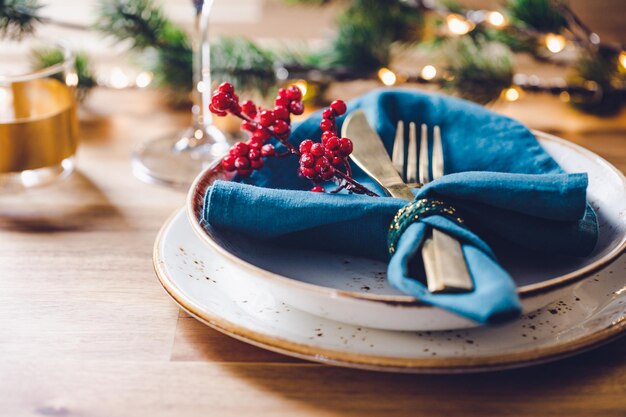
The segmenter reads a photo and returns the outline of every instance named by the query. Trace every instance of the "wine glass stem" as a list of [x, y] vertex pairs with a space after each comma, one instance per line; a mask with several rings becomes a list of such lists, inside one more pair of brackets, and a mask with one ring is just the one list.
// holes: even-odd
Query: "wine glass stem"
[[196, 14], [195, 25], [196, 36], [193, 42], [193, 91], [192, 95], [193, 99], [193, 123], [194, 127], [206, 132], [208, 127], [212, 125], [212, 116], [208, 108], [211, 98], [210, 50], [209, 27], [209, 20], [211, 8], [213, 4], [213, 0], [205, 0], [200, 11]]

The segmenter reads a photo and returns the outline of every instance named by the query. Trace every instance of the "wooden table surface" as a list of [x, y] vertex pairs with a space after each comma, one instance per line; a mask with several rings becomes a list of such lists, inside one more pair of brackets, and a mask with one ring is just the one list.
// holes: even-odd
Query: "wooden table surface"
[[[184, 202], [184, 193], [142, 183], [131, 175], [129, 153], [135, 144], [186, 125], [187, 112], [173, 112], [162, 106], [156, 93], [137, 90], [120, 91], [96, 90], [81, 113], [82, 142], [77, 172], [66, 181], [50, 187], [13, 195], [0, 195], [0, 416], [227, 416], [302, 416], [385, 415], [430, 416], [459, 415], [478, 416], [495, 415], [624, 416], [626, 412], [626, 338], [570, 359], [531, 368], [487, 374], [441, 376], [385, 374], [329, 367], [280, 356], [226, 337], [182, 313], [162, 289], [153, 271], [151, 255], [154, 238], [165, 219]], [[626, 171], [626, 115], [605, 120], [584, 116], [550, 99], [530, 98], [517, 103], [496, 106], [497, 110], [519, 117], [533, 127], [551, 131], [580, 142]]]

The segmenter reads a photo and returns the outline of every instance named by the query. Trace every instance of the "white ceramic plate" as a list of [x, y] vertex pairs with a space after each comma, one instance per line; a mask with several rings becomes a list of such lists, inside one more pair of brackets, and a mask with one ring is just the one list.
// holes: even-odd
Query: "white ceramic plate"
[[504, 326], [433, 332], [403, 332], [371, 329], [337, 322], [300, 311], [275, 298], [264, 286], [251, 285], [249, 280], [240, 278], [239, 271], [224, 263], [221, 255], [204, 243], [194, 232], [184, 212], [180, 209], [163, 227], [155, 243], [154, 254], [155, 269], [164, 288], [181, 307], [209, 326], [243, 341], [277, 352], [314, 361], [344, 366], [399, 372], [449, 373], [510, 368], [550, 361], [592, 348], [618, 337], [626, 328], [626, 256], [589, 278], [569, 286], [559, 299], [540, 310]]
[[[224, 261], [236, 267], [239, 278], [248, 280], [250, 285], [261, 286], [278, 299], [312, 314], [351, 324], [389, 330], [443, 330], [474, 327], [476, 323], [444, 310], [425, 305], [391, 287], [386, 280], [386, 264], [368, 259], [281, 247], [277, 249], [266, 242], [257, 242], [238, 235], [201, 226], [199, 221], [207, 187], [216, 179], [228, 179], [224, 174], [209, 169], [200, 175], [190, 190], [187, 208], [191, 223], [198, 235], [223, 256]], [[500, 257], [500, 261], [516, 280], [525, 312], [530, 312], [542, 307], [567, 293], [571, 286], [616, 258], [626, 248], [626, 179], [616, 168], [598, 156], [570, 142], [539, 132], [535, 132], [545, 150], [568, 172], [587, 172], [589, 176], [588, 198], [598, 213], [600, 226], [600, 240], [592, 256], [583, 259], [544, 257], [534, 254], [519, 255], [507, 258]]]

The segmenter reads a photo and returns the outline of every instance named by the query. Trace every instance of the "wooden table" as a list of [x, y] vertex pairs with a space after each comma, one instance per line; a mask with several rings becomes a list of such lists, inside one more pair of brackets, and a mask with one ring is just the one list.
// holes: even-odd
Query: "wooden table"
[[[142, 183], [131, 175], [129, 154], [133, 145], [187, 124], [186, 112], [169, 112], [154, 93], [136, 90], [124, 91], [96, 90], [81, 114], [82, 144], [79, 154], [79, 169], [69, 180], [51, 187], [16, 195], [0, 195], [0, 415], [9, 417], [32, 416], [247, 416], [332, 416], [347, 415], [466, 416], [511, 415], [623, 416], [626, 411], [626, 338], [598, 350], [552, 364], [505, 372], [457, 376], [399, 375], [350, 370], [309, 363], [270, 353], [226, 337], [181, 312], [160, 286], [153, 271], [151, 257], [153, 241], [165, 218], [184, 203], [184, 193]], [[497, 107], [502, 112], [513, 114], [535, 127], [559, 133], [558, 126], [569, 127], [560, 134], [579, 142], [626, 170], [626, 115], [605, 121], [581, 115], [546, 99], [537, 98]]]

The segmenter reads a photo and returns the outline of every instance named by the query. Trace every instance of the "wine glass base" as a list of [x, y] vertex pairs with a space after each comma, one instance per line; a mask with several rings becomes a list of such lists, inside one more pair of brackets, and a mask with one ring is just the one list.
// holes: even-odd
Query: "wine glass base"
[[0, 173], [0, 189], [3, 192], [14, 192], [47, 185], [63, 179], [70, 175], [75, 170], [75, 157], [71, 156], [63, 160], [57, 165], [18, 172]]
[[224, 155], [228, 150], [228, 145], [224, 136], [216, 127], [210, 126], [205, 134], [208, 138], [195, 144], [193, 134], [198, 130], [191, 128], [179, 133], [155, 139], [142, 144], [132, 153], [132, 167], [134, 175], [138, 178], [149, 183], [184, 189], [188, 188], [199, 173], [214, 161]]

